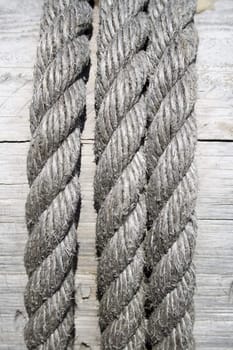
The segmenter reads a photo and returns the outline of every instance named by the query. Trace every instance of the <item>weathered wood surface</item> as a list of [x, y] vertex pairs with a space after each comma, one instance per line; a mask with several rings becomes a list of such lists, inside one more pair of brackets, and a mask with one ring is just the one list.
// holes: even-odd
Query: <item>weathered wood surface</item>
[[[198, 62], [199, 81], [197, 111], [199, 141], [197, 153], [197, 162], [199, 170], [200, 184], [198, 207], [199, 229], [195, 261], [197, 268], [196, 316], [195, 333], [198, 350], [233, 350], [233, 39], [233, 0], [221, 0], [215, 4], [215, 10], [202, 12], [196, 18], [200, 39]], [[42, 0], [0, 0], [0, 180], [0, 350], [25, 350], [22, 333], [26, 317], [23, 305], [23, 292], [27, 280], [23, 264], [23, 255], [27, 234], [24, 222], [24, 208], [28, 187], [26, 177], [26, 157], [29, 138], [28, 107], [32, 92], [32, 68], [34, 62]], [[95, 248], [95, 213], [93, 207], [93, 192], [92, 185], [94, 172], [93, 147], [94, 114], [93, 99], [96, 43], [93, 37], [91, 46], [93, 53], [91, 79], [88, 86], [88, 117], [82, 139], [83, 147], [81, 179], [83, 203], [78, 234], [80, 245], [79, 263], [76, 277], [77, 295], [76, 325], [77, 329], [76, 349], [99, 349], [99, 338], [97, 314], [98, 306], [95, 297], [95, 275], [96, 271]], [[97, 10], [95, 10], [95, 30], [97, 21]]]

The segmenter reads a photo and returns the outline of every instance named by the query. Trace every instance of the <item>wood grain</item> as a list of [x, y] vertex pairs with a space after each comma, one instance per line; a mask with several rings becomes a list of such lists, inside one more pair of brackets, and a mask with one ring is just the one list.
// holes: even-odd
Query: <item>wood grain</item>
[[[233, 349], [233, 169], [233, 4], [231, 0], [216, 1], [215, 10], [202, 12], [196, 18], [200, 41], [198, 60], [198, 100], [196, 108], [199, 140], [196, 159], [198, 167], [200, 183], [198, 205], [199, 228], [195, 260], [197, 272], [196, 315], [195, 331], [197, 350], [228, 350]], [[28, 188], [26, 176], [26, 157], [30, 138], [28, 117], [28, 107], [32, 93], [32, 69], [35, 57], [39, 23], [42, 1], [22, 0], [0, 0], [0, 179], [0, 350], [25, 350], [22, 333], [26, 318], [23, 302], [23, 293], [27, 280], [23, 264], [23, 255], [27, 234], [24, 219], [24, 209]], [[83, 198], [78, 237], [80, 244], [78, 268], [76, 276], [76, 350], [85, 349], [99, 350], [98, 305], [95, 297], [96, 289], [95, 228], [95, 213], [93, 207], [93, 178], [95, 169], [93, 152], [94, 108], [94, 80], [96, 65], [95, 53], [96, 47], [95, 36], [91, 40], [92, 60], [91, 78], [88, 84], [88, 115], [82, 139], [82, 169], [80, 178]], [[94, 19], [95, 35], [97, 30], [98, 12], [95, 8]]]

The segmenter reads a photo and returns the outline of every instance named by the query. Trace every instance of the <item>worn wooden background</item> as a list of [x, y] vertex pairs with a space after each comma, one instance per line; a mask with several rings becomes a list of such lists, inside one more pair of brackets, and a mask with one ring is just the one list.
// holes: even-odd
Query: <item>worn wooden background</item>
[[[196, 108], [199, 140], [197, 154], [200, 182], [198, 209], [199, 231], [195, 261], [197, 268], [196, 316], [195, 333], [198, 350], [233, 350], [233, 0], [219, 0], [215, 5], [215, 9], [202, 12], [196, 16], [196, 20], [200, 38], [198, 61], [199, 83], [199, 96]], [[0, 188], [0, 350], [25, 350], [22, 333], [26, 318], [23, 302], [23, 292], [27, 280], [23, 264], [23, 255], [27, 234], [24, 222], [24, 206], [28, 188], [26, 177], [26, 156], [30, 139], [28, 107], [32, 92], [32, 70], [34, 62], [42, 0], [0, 0]], [[92, 204], [93, 191], [92, 184], [94, 171], [93, 152], [93, 139], [94, 117], [93, 99], [95, 60], [95, 42], [94, 37], [91, 44], [92, 52], [92, 77], [88, 86], [88, 117], [82, 140], [83, 150], [81, 179], [83, 203], [78, 234], [80, 245], [79, 265], [76, 278], [77, 298], [76, 324], [77, 330], [76, 349], [99, 349], [99, 337], [97, 315], [98, 306], [95, 297], [95, 274], [96, 270], [95, 249], [95, 215]], [[95, 23], [97, 23], [97, 9], [95, 9]]]

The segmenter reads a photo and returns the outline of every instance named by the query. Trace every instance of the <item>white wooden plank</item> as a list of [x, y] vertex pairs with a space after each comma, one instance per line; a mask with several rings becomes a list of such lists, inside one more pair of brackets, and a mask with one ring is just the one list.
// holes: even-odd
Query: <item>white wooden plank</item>
[[15, 67], [33, 67], [38, 36], [38, 30], [43, 1], [41, 0], [36, 1], [26, 0], [21, 1], [15, 0], [8, 1], [4, 0], [0, 0], [0, 5], [0, 67], [10, 68]]
[[216, 10], [204, 12], [196, 16], [196, 20], [199, 37], [199, 45], [197, 65], [198, 75], [198, 99], [196, 107], [198, 126], [198, 135], [200, 139], [233, 140], [233, 68], [232, 64], [233, 60], [233, 43], [232, 39], [233, 33], [233, 8], [231, 0], [224, 0], [222, 1], [217, 1], [214, 6]]
[[28, 107], [32, 92], [32, 69], [34, 65], [38, 35], [39, 22], [42, 6], [42, 0], [37, 1], [25, 0], [21, 1], [15, 0], [8, 1], [0, 0], [0, 117], [0, 140], [5, 141], [9, 140], [14, 141], [29, 139]]
[[[202, 2], [202, 9], [206, 9], [207, 10], [197, 16], [198, 24], [206, 26], [207, 24], [210, 25], [218, 26], [227, 25], [232, 26], [233, 20], [233, 5], [232, 0], [197, 0], [198, 4]], [[209, 2], [210, 6], [207, 6]]]

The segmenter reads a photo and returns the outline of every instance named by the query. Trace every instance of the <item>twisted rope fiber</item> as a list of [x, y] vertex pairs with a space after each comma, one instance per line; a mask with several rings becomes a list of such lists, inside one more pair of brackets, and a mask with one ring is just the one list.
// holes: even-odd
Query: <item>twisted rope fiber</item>
[[146, 207], [144, 189], [146, 182], [146, 167], [144, 151], [144, 140], [147, 118], [144, 91], [147, 83], [150, 64], [145, 49], [148, 38], [148, 19], [145, 11], [148, 1], [144, 0], [115, 1], [111, 0], [101, 0], [100, 5], [100, 17], [97, 59], [96, 98], [96, 105], [95, 154], [97, 163], [94, 186], [95, 194], [95, 206], [97, 211], [96, 238], [97, 255], [99, 259], [97, 275], [97, 293], [100, 303], [99, 320], [102, 337], [102, 350], [142, 350], [146, 348], [145, 332], [144, 293], [143, 281], [144, 277], [144, 252], [143, 245], [146, 229]]
[[193, 329], [194, 316], [193, 299], [195, 287], [195, 272], [192, 260], [194, 251], [197, 227], [195, 211], [197, 190], [197, 180], [194, 156], [197, 137], [195, 116], [193, 111], [196, 98], [196, 83], [195, 64], [198, 41], [193, 19], [196, 7], [195, 1], [173, 0], [150, 0], [148, 11], [151, 25], [150, 40], [147, 51], [152, 65], [152, 73], [147, 92], [148, 129], [145, 147], [148, 176], [147, 196], [148, 232], [145, 243], [148, 268], [148, 297], [147, 304], [149, 317], [148, 324], [149, 337], [152, 349], [157, 350], [174, 349], [185, 350], [194, 348]]
[[91, 8], [87, 1], [69, 0], [47, 0], [44, 4], [43, 15], [41, 20], [40, 37], [34, 74], [34, 89], [30, 112], [30, 122], [32, 137], [28, 154], [27, 165], [28, 180], [30, 189], [26, 204], [26, 220], [29, 236], [25, 252], [25, 266], [29, 279], [25, 293], [25, 304], [29, 319], [25, 327], [25, 341], [28, 348], [41, 350], [54, 349], [73, 349], [74, 333], [74, 271], [76, 266], [77, 252], [77, 243], [76, 230], [79, 216], [80, 204], [79, 170], [80, 164], [80, 135], [85, 115], [86, 94], [85, 90], [89, 61], [89, 53], [88, 42], [91, 29]]

